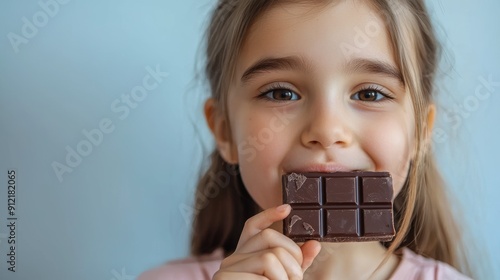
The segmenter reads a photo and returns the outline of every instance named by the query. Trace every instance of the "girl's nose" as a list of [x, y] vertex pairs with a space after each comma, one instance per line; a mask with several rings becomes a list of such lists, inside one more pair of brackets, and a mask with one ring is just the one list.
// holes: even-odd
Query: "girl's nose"
[[339, 106], [329, 106], [325, 101], [321, 104], [319, 104], [310, 110], [307, 123], [301, 135], [301, 140], [304, 146], [311, 148], [315, 148], [326, 149], [334, 147], [348, 147], [353, 142], [353, 134], [349, 126], [349, 120], [346, 114], [340, 110]]

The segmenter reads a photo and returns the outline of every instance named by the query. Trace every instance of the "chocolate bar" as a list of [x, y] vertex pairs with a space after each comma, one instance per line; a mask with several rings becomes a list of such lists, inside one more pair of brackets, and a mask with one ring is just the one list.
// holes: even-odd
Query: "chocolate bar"
[[394, 227], [392, 203], [393, 190], [392, 185], [392, 178], [388, 172], [335, 172], [333, 173], [296, 173], [286, 174], [282, 176], [283, 202], [291, 205], [292, 209], [290, 214], [283, 222], [283, 233], [296, 242], [303, 242], [307, 240], [317, 240], [321, 242], [348, 242], [371, 241], [391, 241], [395, 233]]

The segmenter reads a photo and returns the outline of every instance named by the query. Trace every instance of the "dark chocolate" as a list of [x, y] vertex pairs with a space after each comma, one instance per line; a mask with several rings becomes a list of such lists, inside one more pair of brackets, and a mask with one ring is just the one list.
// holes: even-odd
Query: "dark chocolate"
[[370, 241], [391, 241], [395, 234], [393, 218], [392, 199], [393, 194], [392, 179], [388, 172], [336, 172], [332, 173], [296, 173], [286, 174], [282, 176], [283, 202], [291, 205], [292, 209], [288, 217], [283, 220], [283, 233], [296, 242], [303, 242], [307, 240], [317, 240], [321, 242], [347, 242]]

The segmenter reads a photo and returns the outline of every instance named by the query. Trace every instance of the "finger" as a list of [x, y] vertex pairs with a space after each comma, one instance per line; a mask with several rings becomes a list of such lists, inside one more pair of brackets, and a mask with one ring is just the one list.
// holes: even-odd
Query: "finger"
[[241, 234], [240, 239], [238, 243], [237, 248], [242, 244], [246, 243], [249, 238], [257, 234], [264, 229], [265, 229], [272, 225], [274, 222], [282, 220], [287, 217], [292, 208], [287, 204], [285, 204], [280, 206], [272, 208], [267, 209], [256, 215], [252, 217], [247, 220]]
[[301, 247], [301, 249], [303, 257], [302, 267], [303, 271], [304, 271], [311, 266], [314, 260], [319, 253], [321, 249], [321, 245], [318, 241], [312, 240], [305, 242]]
[[260, 273], [262, 270], [257, 264], [249, 265], [245, 262], [252, 262], [250, 261], [261, 262], [263, 261], [259, 256], [270, 253], [274, 254], [278, 259], [281, 264], [284, 268], [289, 279], [301, 279], [303, 275], [303, 271], [299, 262], [286, 250], [277, 246], [276, 248], [269, 249], [261, 251], [255, 253], [245, 254], [238, 254], [229, 258], [226, 258], [221, 265], [222, 269], [230, 271], [238, 271], [241, 267], [240, 265], [236, 266], [234, 265], [238, 264], [242, 264], [244, 261], [246, 266], [245, 270], [256, 273]]
[[268, 280], [268, 278], [264, 276], [250, 273], [240, 272], [233, 272], [219, 271], [214, 275], [212, 279], [215, 280], [237, 279], [248, 280]]
[[[252, 256], [225, 268], [224, 271], [233, 272], [238, 272], [243, 271], [259, 275], [261, 275], [273, 280], [276, 279], [297, 279], [296, 272], [294, 272], [294, 268], [289, 264], [287, 264], [293, 277], [289, 277], [287, 272], [283, 264], [278, 256], [269, 250], [263, 253], [255, 254]], [[280, 257], [284, 258], [284, 262], [290, 261], [295, 262], [293, 258], [287, 260], [283, 253]]]
[[289, 252], [295, 259], [301, 265], [303, 261], [303, 257], [301, 249], [298, 245], [289, 238], [278, 232], [272, 229], [268, 228], [261, 231], [257, 234], [251, 237], [246, 243], [242, 244], [240, 248], [236, 249], [238, 253], [250, 253], [277, 247], [282, 248]]

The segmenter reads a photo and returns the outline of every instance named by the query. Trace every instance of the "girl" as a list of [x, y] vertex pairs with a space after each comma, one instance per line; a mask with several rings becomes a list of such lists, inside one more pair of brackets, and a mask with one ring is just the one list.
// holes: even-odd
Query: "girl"
[[[206, 71], [211, 88], [211, 96], [205, 104], [205, 117], [218, 145], [211, 158], [211, 165], [198, 184], [196, 202], [198, 211], [193, 224], [192, 247], [193, 258], [175, 262], [143, 274], [140, 279], [363, 279], [469, 279], [461, 273], [469, 273], [460, 241], [459, 230], [453, 218], [431, 150], [431, 135], [435, 114], [433, 83], [438, 59], [438, 46], [423, 0], [332, 0], [328, 1], [250, 0], [220, 0], [212, 18], [208, 31]], [[281, 175], [292, 172], [330, 172], [351, 170], [388, 171], [392, 174], [394, 186], [394, 208], [397, 233], [393, 242], [323, 243], [312, 240], [298, 245], [282, 234], [280, 222], [290, 213], [290, 205], [281, 205]]]

